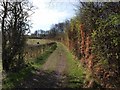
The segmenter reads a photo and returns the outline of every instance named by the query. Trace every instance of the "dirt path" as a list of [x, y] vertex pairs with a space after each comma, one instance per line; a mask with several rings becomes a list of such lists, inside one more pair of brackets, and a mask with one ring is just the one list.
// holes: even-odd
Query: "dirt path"
[[66, 76], [67, 68], [66, 55], [63, 49], [59, 43], [58, 46], [54, 52], [50, 55], [46, 62], [43, 66], [42, 69], [38, 70], [37, 70], [35, 74], [27, 78], [28, 79], [23, 82], [25, 83], [21, 83], [20, 87], [25, 88], [58, 88], [58, 87], [62, 88], [66, 87], [67, 83]]
[[46, 63], [44, 64], [42, 69], [45, 70], [50, 70], [55, 71], [56, 75], [55, 73], [56, 80], [57, 78], [58, 87], [65, 87], [66, 83], [67, 83], [66, 80], [67, 65], [66, 54], [61, 46], [60, 47], [59, 43], [57, 48], [48, 59]]
[[42, 69], [45, 70], [53, 70], [60, 74], [64, 74], [67, 66], [67, 63], [66, 60], [67, 62], [66, 57], [65, 55], [66, 55], [64, 51], [63, 52], [63, 48], [61, 48], [61, 47], [58, 43], [58, 46], [56, 50], [52, 53], [45, 64], [43, 65]]

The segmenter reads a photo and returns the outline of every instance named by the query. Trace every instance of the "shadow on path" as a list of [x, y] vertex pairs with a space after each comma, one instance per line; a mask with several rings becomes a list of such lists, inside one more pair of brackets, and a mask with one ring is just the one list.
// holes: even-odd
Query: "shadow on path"
[[51, 72], [46, 70], [46, 71], [41, 70], [37, 70], [34, 74], [30, 76], [19, 85], [18, 84], [17, 88], [64, 88], [64, 85], [62, 84], [66, 83], [64, 81], [66, 76], [64, 75], [62, 75], [62, 79], [60, 79], [56, 76], [59, 76], [57, 75], [58, 73], [53, 71]]

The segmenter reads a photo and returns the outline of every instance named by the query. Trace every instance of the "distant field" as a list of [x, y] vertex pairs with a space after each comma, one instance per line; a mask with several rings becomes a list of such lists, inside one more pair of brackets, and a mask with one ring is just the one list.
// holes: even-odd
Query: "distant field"
[[37, 45], [37, 42], [39, 42], [39, 44], [44, 44], [52, 42], [51, 40], [43, 39], [28, 39], [27, 42], [27, 44], [32, 45]]

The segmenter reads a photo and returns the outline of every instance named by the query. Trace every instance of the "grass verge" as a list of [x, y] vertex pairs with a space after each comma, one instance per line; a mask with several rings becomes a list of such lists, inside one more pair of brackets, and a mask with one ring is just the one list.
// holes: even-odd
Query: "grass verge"
[[61, 44], [61, 48], [62, 46], [64, 48], [64, 52], [66, 52], [67, 59], [68, 65], [68, 73], [67, 71], [68, 75], [68, 86], [66, 87], [71, 88], [81, 88], [84, 82], [84, 72], [85, 70], [82, 66], [79, 60], [74, 59], [74, 57], [72, 53], [66, 48], [68, 47], [65, 47], [65, 46]]
[[29, 60], [31, 61], [28, 63], [27, 62], [27, 67], [26, 67], [18, 72], [14, 73], [8, 73], [4, 79], [3, 80], [3, 86], [2, 84], [3, 87], [1, 88], [5, 89], [9, 89], [14, 88], [20, 84], [24, 79], [34, 74], [35, 70], [40, 68], [45, 62], [46, 60], [52, 52], [56, 49], [57, 45], [56, 43], [50, 47], [48, 47], [48, 49], [42, 54], [33, 60]]

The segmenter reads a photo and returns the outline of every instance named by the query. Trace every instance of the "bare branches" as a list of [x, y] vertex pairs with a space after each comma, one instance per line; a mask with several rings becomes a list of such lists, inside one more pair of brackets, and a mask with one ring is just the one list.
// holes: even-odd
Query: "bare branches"
[[23, 67], [24, 63], [23, 56], [23, 49], [25, 48], [23, 48], [25, 44], [25, 36], [24, 36], [27, 30], [29, 32], [30, 28], [29, 30], [30, 25], [28, 23], [29, 19], [28, 21], [29, 14], [28, 11], [32, 11], [33, 6], [31, 5], [33, 4], [29, 4], [29, 2], [25, 0], [26, 1], [16, 2], [3, 2], [1, 6], [2, 8], [3, 6], [3, 10], [0, 12], [3, 14], [2, 17], [2, 26], [1, 24], [2, 33], [3, 37], [2, 35], [3, 46], [2, 44], [3, 48], [3, 55], [2, 53], [3, 57], [2, 56], [3, 64], [3, 68], [6, 72], [16, 70], [18, 70]]

